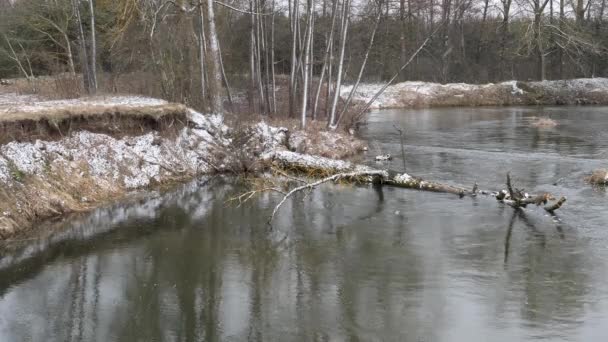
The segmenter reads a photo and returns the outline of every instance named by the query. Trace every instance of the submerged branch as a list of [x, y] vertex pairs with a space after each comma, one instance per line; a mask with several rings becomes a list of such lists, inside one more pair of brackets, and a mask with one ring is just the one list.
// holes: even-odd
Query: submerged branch
[[[314, 178], [322, 178], [316, 181], [307, 182], [295, 177], [299, 183], [304, 183], [287, 192], [275, 207], [269, 220], [270, 224], [286, 200], [301, 191], [313, 189], [324, 183], [341, 180], [351, 183], [378, 184], [410, 189], [434, 192], [455, 194], [462, 198], [466, 196], [474, 197], [479, 194], [490, 195], [498, 200], [515, 208], [525, 208], [528, 204], [545, 205], [543, 209], [550, 213], [560, 208], [566, 201], [566, 197], [562, 197], [556, 202], [548, 203], [556, 199], [551, 195], [547, 193], [534, 196], [523, 193], [523, 190], [515, 189], [512, 184], [510, 174], [507, 174], [507, 185], [508, 189], [495, 192], [479, 190], [476, 183], [471, 190], [460, 187], [425, 180], [411, 175], [390, 170], [382, 170], [374, 169], [364, 165], [353, 164], [348, 162], [321, 157], [305, 155], [287, 151], [277, 151], [265, 156], [265, 159], [272, 161], [275, 170], [285, 170], [277, 173], [293, 180], [294, 176], [289, 176], [287, 172], [296, 173], [302, 173]], [[249, 192], [237, 197], [249, 199], [261, 190], [253, 193]]]
[[377, 176], [382, 177], [386, 175], [386, 171], [373, 170], [371, 171], [360, 171], [345, 173], [339, 173], [322, 179], [315, 182], [305, 184], [297, 187], [288, 192], [283, 198], [275, 207], [269, 220], [270, 224], [278, 211], [288, 198], [301, 191], [307, 190], [311, 190], [320, 185], [332, 181], [336, 182], [341, 179], [344, 179], [357, 182], [370, 182], [372, 177]]

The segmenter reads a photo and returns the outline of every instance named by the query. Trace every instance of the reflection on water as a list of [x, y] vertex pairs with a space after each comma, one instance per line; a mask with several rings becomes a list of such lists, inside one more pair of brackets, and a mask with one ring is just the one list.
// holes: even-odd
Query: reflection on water
[[[393, 120], [406, 129], [406, 163], [410, 172], [465, 185], [478, 181], [483, 188], [499, 188], [507, 169], [512, 171], [519, 184], [533, 190], [546, 190], [570, 196], [559, 225], [539, 212], [516, 212], [487, 199], [460, 199], [455, 196], [388, 188], [329, 186], [287, 202], [277, 218], [272, 232], [265, 223], [278, 197], [268, 193], [238, 208], [225, 205], [225, 200], [242, 188], [231, 180], [218, 179], [184, 185], [175, 191], [132, 203], [98, 210], [90, 215], [74, 218], [62, 229], [44, 238], [6, 245], [0, 258], [0, 341], [212, 341], [216, 340], [415, 341], [516, 341], [542, 338], [553, 341], [604, 341], [608, 339], [608, 240], [605, 192], [590, 189], [581, 182], [583, 174], [600, 163], [608, 144], [601, 116], [606, 108], [566, 108], [558, 109], [496, 109], [456, 109], [373, 113], [363, 133], [378, 150], [400, 156], [399, 137], [392, 127]], [[526, 126], [531, 116], [549, 115], [561, 123], [557, 129], [539, 131]], [[398, 169], [402, 163], [398, 158], [391, 167]]]

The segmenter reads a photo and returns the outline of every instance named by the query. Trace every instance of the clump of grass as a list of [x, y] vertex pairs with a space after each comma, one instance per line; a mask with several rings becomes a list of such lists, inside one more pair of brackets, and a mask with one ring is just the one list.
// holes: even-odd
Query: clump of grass
[[12, 179], [18, 182], [22, 182], [25, 176], [25, 175], [15, 164], [11, 159], [7, 159], [7, 166]]
[[599, 169], [592, 172], [591, 176], [590, 176], [585, 179], [588, 182], [593, 185], [608, 185], [608, 169]]
[[320, 156], [335, 159], [344, 159], [354, 156], [368, 147], [365, 142], [351, 135], [346, 134], [342, 132], [334, 131], [309, 130], [303, 131], [299, 130], [291, 133], [289, 140], [289, 145], [290, 149], [297, 152]]
[[554, 120], [550, 118], [538, 118], [532, 122], [531, 125], [532, 127], [541, 128], [552, 128], [558, 126], [558, 123]]

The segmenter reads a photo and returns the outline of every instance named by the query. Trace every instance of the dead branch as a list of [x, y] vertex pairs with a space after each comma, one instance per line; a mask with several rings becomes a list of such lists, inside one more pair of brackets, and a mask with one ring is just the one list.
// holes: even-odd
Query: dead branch
[[301, 183], [307, 183], [307, 181], [289, 174], [277, 168], [273, 168], [272, 171], [290, 180]]
[[[386, 175], [386, 171], [373, 170], [371, 171], [360, 171], [344, 173], [339, 173], [322, 179], [315, 182], [305, 184], [297, 187], [288, 192], [283, 198], [275, 207], [269, 220], [270, 224], [278, 211], [288, 198], [301, 191], [310, 189], [311, 190], [320, 185], [329, 182], [333, 181], [335, 182], [341, 179], [351, 179], [349, 180], [358, 179], [359, 181], [363, 178], [383, 177]], [[370, 182], [369, 180], [365, 182]]]
[[552, 212], [560, 208], [566, 201], [567, 200], [566, 197], [561, 197], [557, 202], [551, 205], [547, 206], [544, 207], [545, 210], [549, 212]]
[[[536, 196], [525, 194], [523, 190], [518, 189], [513, 186], [510, 175], [507, 174], [507, 189], [496, 192], [479, 190], [476, 183], [471, 190], [450, 185], [425, 180], [405, 173], [401, 173], [389, 170], [379, 170], [364, 166], [327, 158], [309, 156], [287, 151], [278, 151], [267, 157], [273, 159], [275, 170], [286, 170], [280, 174], [284, 175], [288, 172], [300, 172], [310, 175], [325, 175], [323, 179], [313, 182], [307, 182], [287, 192], [275, 208], [269, 220], [270, 223], [287, 199], [300, 191], [312, 190], [322, 184], [333, 181], [344, 180], [354, 183], [365, 183], [380, 184], [417, 190], [455, 194], [461, 197], [468, 196], [473, 197], [479, 195], [491, 195], [498, 200], [515, 208], [525, 208], [529, 203], [537, 206], [546, 205], [542, 208], [551, 213], [560, 208], [566, 201], [566, 197], [561, 197], [559, 201], [552, 203], [548, 202], [556, 199], [552, 195], [545, 193]], [[250, 195], [246, 192], [245, 197]], [[299, 182], [303, 181], [296, 178]]]
[[243, 204], [248, 201], [254, 196], [261, 193], [273, 191], [271, 192], [277, 192], [285, 195], [286, 193], [282, 190], [276, 187], [266, 187], [264, 188], [252, 190], [231, 198], [230, 198], [224, 202], [227, 204], [233, 202], [238, 202], [237, 208], [238, 207], [239, 207]]

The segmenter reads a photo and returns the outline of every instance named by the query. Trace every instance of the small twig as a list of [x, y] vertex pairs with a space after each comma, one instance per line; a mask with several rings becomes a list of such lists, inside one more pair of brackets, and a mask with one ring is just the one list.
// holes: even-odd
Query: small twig
[[307, 181], [297, 177], [290, 175], [287, 173], [279, 169], [275, 168], [273, 168], [272, 171], [284, 177], [297, 182], [302, 183], [308, 183]]
[[271, 191], [281, 193], [281, 194], [286, 195], [286, 193], [280, 189], [275, 187], [267, 187], [265, 188], [249, 191], [239, 195], [240, 196], [233, 197], [225, 201], [226, 204], [229, 203], [233, 202], [238, 201], [238, 203], [237, 207], [241, 207], [240, 206], [248, 201], [254, 196], [259, 193]]

